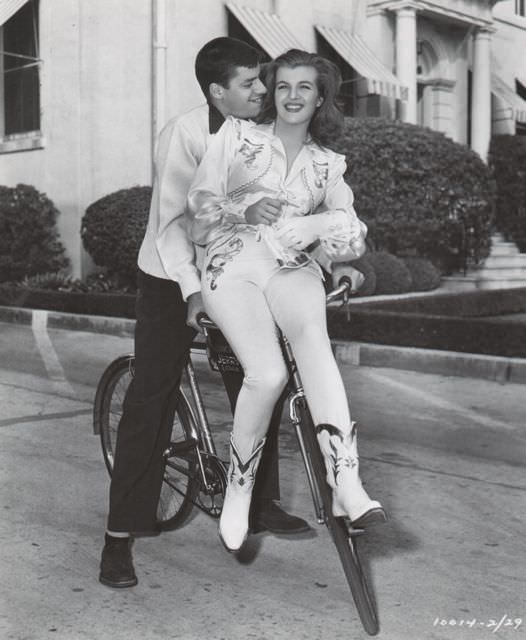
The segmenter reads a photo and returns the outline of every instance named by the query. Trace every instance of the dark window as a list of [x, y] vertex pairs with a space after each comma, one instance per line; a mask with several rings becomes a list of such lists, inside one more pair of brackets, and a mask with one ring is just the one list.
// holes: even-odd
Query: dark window
[[516, 93], [524, 100], [526, 100], [526, 86], [520, 81], [516, 79], [515, 81], [516, 89]]
[[260, 45], [237, 19], [236, 17], [232, 15], [230, 11], [228, 13], [228, 36], [245, 42], [253, 47], [261, 53], [261, 58], [262, 62], [270, 62], [270, 57], [267, 53], [263, 51]]
[[38, 0], [31, 0], [3, 25], [4, 118], [4, 135], [40, 130], [40, 97], [39, 64], [38, 27]]
[[526, 17], [526, 0], [515, 0], [515, 13], [520, 16], [525, 17]]

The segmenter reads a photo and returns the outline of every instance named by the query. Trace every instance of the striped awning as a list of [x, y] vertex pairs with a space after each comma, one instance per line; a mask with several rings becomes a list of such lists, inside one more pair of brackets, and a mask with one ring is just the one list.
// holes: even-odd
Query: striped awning
[[380, 61], [359, 36], [347, 31], [315, 24], [316, 30], [328, 43], [363, 79], [363, 85], [367, 94], [375, 94], [403, 100], [408, 100], [408, 89], [400, 84], [395, 75]]
[[507, 105], [507, 109], [510, 110], [510, 114], [516, 122], [526, 123], [526, 101], [519, 96], [512, 87], [511, 87], [496, 74], [492, 72], [491, 77], [491, 90], [494, 95]]
[[228, 9], [233, 15], [259, 44], [264, 51], [272, 58], [274, 58], [288, 50], [294, 48], [303, 49], [305, 48], [286, 27], [278, 15], [251, 8], [238, 5], [229, 1], [226, 5]]
[[0, 0], [0, 26], [2, 26], [18, 11], [30, 0]]

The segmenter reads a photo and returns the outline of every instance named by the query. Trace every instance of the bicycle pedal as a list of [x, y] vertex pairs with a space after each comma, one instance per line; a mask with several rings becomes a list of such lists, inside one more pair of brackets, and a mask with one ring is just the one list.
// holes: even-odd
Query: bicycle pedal
[[188, 454], [194, 454], [196, 448], [198, 444], [197, 440], [193, 439], [189, 439], [181, 442], [172, 442], [169, 447], [163, 453], [165, 460], [172, 457], [187, 458], [193, 457], [193, 455], [191, 456]]
[[349, 536], [356, 537], [364, 534], [366, 529], [362, 528], [353, 526], [353, 525], [350, 519], [346, 517], [342, 518], [342, 519], [345, 523]]

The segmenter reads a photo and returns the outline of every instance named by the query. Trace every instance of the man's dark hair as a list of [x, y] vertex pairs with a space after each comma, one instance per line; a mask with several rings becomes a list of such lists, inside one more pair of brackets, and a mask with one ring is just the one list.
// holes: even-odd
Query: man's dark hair
[[228, 37], [218, 37], [205, 44], [197, 54], [195, 62], [195, 73], [199, 84], [208, 101], [209, 98], [209, 88], [211, 83], [216, 83], [228, 89], [230, 81], [235, 75], [237, 67], [255, 68], [260, 63], [261, 55], [259, 51], [243, 41]]

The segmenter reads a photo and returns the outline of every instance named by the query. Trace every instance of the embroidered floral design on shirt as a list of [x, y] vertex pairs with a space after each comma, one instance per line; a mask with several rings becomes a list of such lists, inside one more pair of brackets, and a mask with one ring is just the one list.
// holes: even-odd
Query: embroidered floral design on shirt
[[239, 149], [239, 153], [245, 158], [244, 163], [247, 168], [253, 168], [254, 163], [258, 154], [263, 150], [265, 144], [259, 143], [253, 143], [245, 137], [242, 144]]
[[324, 187], [328, 179], [328, 174], [329, 170], [328, 166], [328, 162], [316, 162], [314, 159], [312, 164], [315, 178], [315, 186], [320, 189]]
[[244, 244], [240, 237], [234, 236], [226, 244], [225, 249], [221, 252], [215, 253], [210, 259], [206, 269], [206, 276], [209, 281], [211, 290], [215, 290], [217, 286], [216, 280], [224, 273], [224, 268], [228, 262], [231, 262], [235, 256], [239, 254], [243, 248]]

